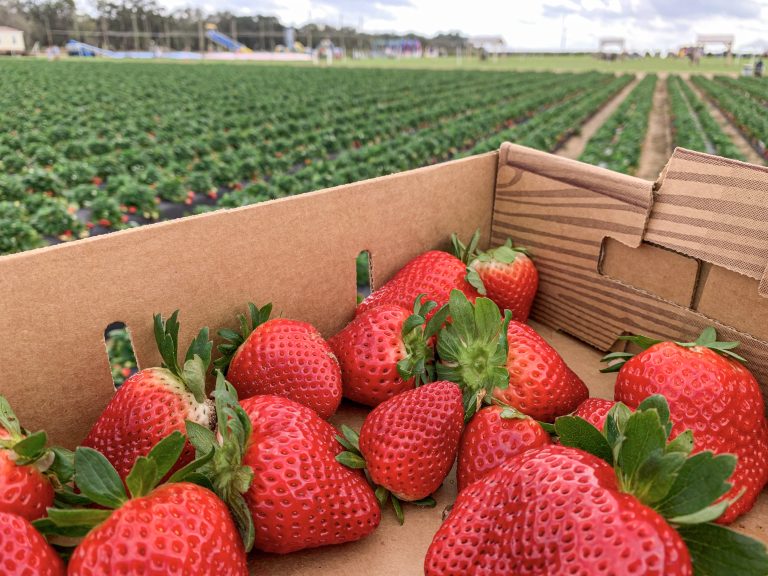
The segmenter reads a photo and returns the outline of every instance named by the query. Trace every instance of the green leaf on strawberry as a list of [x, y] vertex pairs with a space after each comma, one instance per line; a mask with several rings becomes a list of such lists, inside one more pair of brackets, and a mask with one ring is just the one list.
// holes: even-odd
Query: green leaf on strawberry
[[[13, 443], [17, 442], [23, 437], [21, 425], [19, 421], [6, 398], [0, 395], [0, 428], [3, 428], [9, 434], [10, 438]], [[5, 446], [7, 441], [10, 444], [7, 439], [0, 439], [0, 446]]]
[[509, 384], [509, 373], [506, 367], [508, 349], [507, 340], [507, 329], [512, 315], [506, 310], [503, 316], [494, 302], [486, 298], [478, 298], [474, 306], [460, 290], [452, 290], [447, 308], [452, 321], [443, 327], [438, 336], [437, 351], [440, 360], [437, 365], [437, 373], [439, 378], [457, 383], [462, 387], [466, 422], [470, 419], [483, 401], [490, 402], [494, 389], [505, 389]]
[[768, 553], [764, 544], [759, 541], [720, 525], [707, 523], [678, 527], [677, 529], [687, 546], [692, 558], [696, 576], [722, 575], [727, 576], [738, 576], [765, 575], [768, 571]]
[[209, 339], [209, 331], [207, 327], [202, 328], [190, 345], [185, 355], [185, 360], [183, 366], [179, 366], [178, 353], [178, 337], [179, 333], [178, 310], [177, 310], [165, 321], [161, 314], [154, 314], [154, 332], [157, 345], [163, 361], [162, 367], [168, 369], [171, 373], [182, 381], [198, 403], [203, 403], [205, 399], [205, 375], [211, 360], [212, 343]]
[[[717, 342], [717, 333], [714, 327], [710, 326], [705, 328], [693, 342], [674, 342], [678, 345], [686, 348], [699, 347], [708, 348], [723, 356], [745, 363], [746, 359], [732, 351], [741, 344], [735, 341]], [[635, 356], [634, 353], [623, 351], [609, 353], [600, 360], [609, 364], [600, 371], [604, 373], [618, 372], [627, 360]], [[656, 339], [641, 335], [627, 335], [619, 337], [619, 340], [629, 342], [644, 350], [664, 341]]]
[[419, 294], [415, 300], [412, 314], [404, 321], [401, 332], [406, 351], [406, 355], [397, 363], [397, 370], [400, 377], [404, 380], [415, 378], [416, 387], [434, 380], [435, 373], [434, 364], [434, 349], [429, 340], [435, 335], [445, 323], [448, 315], [448, 309], [445, 305], [436, 310], [428, 322], [426, 317], [437, 308], [437, 303], [426, 299], [426, 294]]
[[587, 421], [575, 416], [563, 416], [556, 420], [554, 428], [556, 433], [560, 438], [560, 443], [563, 445], [578, 448], [595, 455], [601, 458], [610, 464], [613, 464], [613, 456], [611, 447], [604, 435]]
[[[247, 415], [239, 404], [236, 390], [225, 378], [221, 371], [217, 371], [216, 387], [213, 393], [219, 425], [220, 440], [211, 431], [192, 422], [187, 421], [187, 430], [190, 443], [196, 448], [197, 463], [194, 467], [188, 466], [186, 480], [194, 479], [196, 482], [211, 488], [228, 506], [245, 546], [246, 552], [251, 550], [255, 537], [255, 529], [253, 519], [243, 496], [248, 490], [253, 480], [253, 470], [242, 463], [251, 433], [251, 423]], [[251, 311], [252, 317], [258, 319], [259, 313], [254, 306]]]
[[[55, 507], [48, 509], [48, 517], [35, 521], [36, 528], [44, 534], [80, 538], [109, 517], [112, 511], [121, 507], [132, 498], [148, 496], [160, 483], [177, 462], [186, 442], [186, 436], [175, 430], [155, 445], [146, 456], [138, 458], [126, 479], [125, 485], [130, 493], [130, 497], [116, 470], [103, 454], [91, 448], [80, 446], [73, 452], [59, 448], [52, 449], [55, 455], [54, 465], [58, 460], [59, 479], [73, 479], [79, 493], [66, 483], [57, 489]], [[167, 482], [195, 481], [193, 474], [212, 457], [212, 453], [195, 460], [175, 473]], [[95, 504], [107, 508], [107, 510], [91, 508]]]

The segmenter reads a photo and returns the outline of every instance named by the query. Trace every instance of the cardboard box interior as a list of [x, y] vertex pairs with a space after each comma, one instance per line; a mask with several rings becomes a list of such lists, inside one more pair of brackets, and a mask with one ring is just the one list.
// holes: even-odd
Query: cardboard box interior
[[[380, 285], [411, 257], [429, 248], [446, 247], [450, 231], [467, 237], [480, 227], [485, 241], [501, 242], [509, 236], [533, 250], [542, 281], [534, 310], [534, 324], [590, 387], [593, 395], [610, 398], [614, 376], [598, 373], [600, 353], [613, 347], [619, 334], [634, 332], [678, 340], [694, 338], [704, 325], [714, 324], [723, 338], [743, 341], [742, 351], [765, 391], [768, 384], [768, 320], [766, 265], [768, 258], [768, 179], [764, 168], [677, 149], [656, 184], [507, 143], [500, 151], [377, 179], [238, 209], [223, 211], [0, 258], [0, 394], [6, 395], [28, 428], [46, 427], [54, 441], [74, 446], [81, 439], [114, 392], [103, 337], [105, 327], [116, 320], [127, 323], [140, 366], [157, 364], [150, 315], [180, 308], [183, 343], [203, 324], [214, 330], [230, 325], [246, 302], [274, 302], [277, 312], [312, 322], [329, 337], [351, 318], [355, 304], [355, 258], [362, 249], [371, 252], [373, 287]], [[405, 527], [399, 527], [391, 514], [385, 512], [380, 529], [363, 542], [281, 556], [255, 555], [255, 574], [420, 574], [425, 552], [446, 508], [456, 496], [453, 472], [438, 492], [436, 509], [407, 508]], [[755, 509], [735, 526], [767, 540], [768, 500], [764, 496]], [[367, 410], [345, 403], [331, 422], [359, 428]]]

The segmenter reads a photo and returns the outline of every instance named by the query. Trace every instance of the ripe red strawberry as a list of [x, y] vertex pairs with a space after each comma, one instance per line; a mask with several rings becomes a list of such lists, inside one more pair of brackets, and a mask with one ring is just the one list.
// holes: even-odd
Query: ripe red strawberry
[[260, 309], [249, 303], [250, 323], [244, 314], [239, 316], [241, 333], [230, 330], [221, 330], [217, 333], [228, 341], [217, 348], [224, 355], [215, 361], [216, 367], [226, 371], [227, 379], [233, 384], [242, 399], [261, 394], [276, 395], [289, 398], [313, 409], [325, 420], [333, 415], [338, 408], [342, 395], [342, 379], [339, 365], [330, 347], [315, 327], [305, 322], [280, 318], [269, 320], [272, 307], [270, 303]]
[[433, 250], [421, 254], [410, 261], [386, 283], [367, 297], [357, 308], [357, 314], [383, 304], [394, 304], [409, 309], [418, 295], [425, 294], [426, 298], [435, 302], [440, 306], [447, 304], [451, 290], [460, 289], [472, 302], [477, 296], [477, 290], [466, 281], [466, 266], [460, 259], [444, 251]]
[[43, 536], [24, 517], [0, 510], [0, 574], [7, 576], [64, 576], [66, 572], [63, 563], [52, 547], [48, 544]]
[[[337, 457], [339, 461], [356, 468], [367, 468], [370, 478], [377, 487], [377, 497], [383, 506], [390, 492], [398, 519], [402, 522], [402, 512], [398, 501], [419, 501], [428, 497], [440, 487], [454, 463], [463, 426], [462, 393], [453, 382], [438, 381], [402, 393], [380, 404], [367, 416], [358, 438], [349, 428], [344, 427], [345, 438], [339, 438], [348, 450]], [[429, 500], [423, 504], [434, 505], [434, 501]]]
[[238, 404], [235, 389], [220, 376], [218, 380], [215, 395], [219, 424], [218, 435], [193, 425], [190, 435], [200, 455], [207, 454], [213, 446], [215, 454], [205, 475], [210, 477], [217, 493], [227, 501], [233, 511], [247, 510], [255, 525], [255, 547], [266, 552], [283, 554], [304, 549], [359, 540], [372, 532], [379, 525], [380, 513], [373, 491], [360, 471], [349, 470], [334, 459], [343, 449], [336, 439], [336, 430], [309, 408], [287, 398], [269, 395], [252, 396]]
[[464, 392], [464, 403], [469, 419], [482, 401], [490, 403], [492, 397], [537, 420], [551, 422], [555, 417], [572, 412], [588, 395], [588, 389], [551, 346], [528, 325], [510, 319], [508, 310], [503, 319], [497, 305], [487, 298], [478, 298], [473, 306], [460, 291], [452, 291], [448, 311], [453, 320], [438, 333], [437, 350], [440, 359], [437, 365], [437, 373], [440, 378], [459, 383]]
[[479, 410], [464, 429], [459, 446], [457, 470], [457, 486], [459, 491], [488, 473], [511, 457], [532, 448], [536, 448], [552, 443], [550, 436], [539, 423], [511, 408], [492, 405]]
[[434, 314], [428, 323], [424, 320], [435, 307], [435, 302], [421, 303], [420, 296], [412, 310], [396, 305], [386, 304], [368, 309], [360, 313], [342, 330], [328, 341], [340, 363], [343, 385], [343, 393], [346, 398], [370, 406], [375, 406], [392, 397], [419, 384], [431, 380], [434, 374], [434, 344], [432, 338], [445, 320], [446, 309]]
[[476, 250], [479, 234], [477, 230], [468, 247], [464, 245], [454, 233], [451, 237], [455, 255], [467, 264], [467, 280], [479, 293], [491, 299], [503, 310], [511, 310], [513, 319], [522, 322], [527, 321], [538, 287], [538, 272], [526, 248], [514, 245], [510, 238], [505, 244], [484, 252]]
[[[215, 417], [212, 402], [205, 397], [205, 374], [210, 361], [212, 343], [208, 340], [208, 328], [203, 328], [188, 349], [182, 367], [178, 361], [178, 310], [165, 323], [159, 314], [154, 317], [155, 336], [163, 361], [162, 367], [148, 368], [140, 371], [123, 383], [96, 422], [82, 444], [100, 451], [117, 470], [121, 478], [125, 479], [138, 457], [147, 455], [155, 444], [173, 431], [185, 431], [185, 420], [190, 420], [209, 427]], [[176, 467], [180, 467], [193, 460], [194, 450], [188, 443]]]
[[141, 457], [127, 478], [130, 499], [126, 493], [118, 473], [100, 453], [92, 449], [80, 447], [75, 451], [75, 481], [83, 496], [105, 509], [50, 509], [48, 521], [40, 526], [50, 533], [86, 534], [71, 556], [68, 569], [69, 576], [94, 576], [106, 574], [143, 574], [149, 576], [170, 574], [221, 575], [244, 576], [248, 574], [246, 551], [237, 528], [224, 502], [208, 489], [171, 477], [171, 483], [157, 485], [174, 466], [185, 445], [185, 438], [180, 432], [174, 432], [157, 444], [146, 457]]
[[627, 573], [649, 576], [687, 576], [692, 574], [690, 557], [683, 541], [658, 513], [642, 505], [633, 496], [619, 492], [613, 471], [607, 463], [578, 449], [552, 445], [529, 451], [509, 459], [498, 468], [463, 490], [459, 495], [452, 511], [435, 536], [425, 558], [425, 575], [539, 574], [553, 576], [570, 574], [599, 575], [618, 574], [617, 567], [625, 567]]
[[669, 407], [662, 395], [645, 399], [633, 413], [621, 402], [609, 411], [603, 433], [578, 416], [559, 417], [555, 424], [560, 443], [532, 449], [514, 456], [461, 492], [447, 520], [436, 534], [425, 558], [425, 575], [528, 574], [603, 576], [622, 573], [655, 576], [687, 576], [692, 574], [753, 575], [765, 574], [768, 569], [768, 553], [764, 544], [711, 522], [724, 512], [728, 503], [714, 503], [730, 486], [726, 481], [736, 464], [736, 457], [703, 452], [690, 456], [694, 441], [690, 430], [670, 439]]
[[592, 397], [587, 399], [581, 403], [573, 413], [573, 415], [584, 419], [597, 428], [602, 430], [607, 415], [610, 410], [616, 403], [615, 401]]
[[661, 342], [643, 337], [624, 337], [647, 349], [633, 357], [628, 353], [614, 353], [607, 356], [608, 360], [619, 358], [619, 365], [613, 365], [611, 369], [619, 369], [615, 389], [615, 399], [634, 409], [643, 398], [651, 394], [662, 394], [668, 398], [672, 417], [676, 424], [673, 433], [686, 429], [694, 430], [696, 451], [710, 450], [718, 454], [732, 453], [738, 456], [738, 464], [730, 481], [734, 488], [723, 497], [727, 499], [734, 498], [744, 489], [744, 493], [734, 505], [730, 506], [719, 522], [728, 523], [752, 508], [760, 493], [768, 481], [768, 426], [763, 399], [757, 381], [742, 363], [743, 359], [731, 351], [739, 344], [735, 342], [718, 342], [715, 330], [708, 327], [694, 343]]
[[494, 397], [530, 416], [541, 421], [552, 422], [555, 417], [570, 413], [584, 400], [588, 397], [588, 389], [581, 379], [569, 368], [554, 348], [549, 345], [534, 329], [523, 323], [511, 320], [507, 332], [508, 353], [506, 365], [510, 375], [508, 388], [494, 390]]
[[30, 434], [22, 428], [5, 397], [0, 396], [0, 512], [14, 513], [30, 521], [45, 516], [46, 508], [53, 504], [54, 496], [54, 488], [48, 474], [55, 457], [53, 451], [46, 448], [46, 435], [43, 431]]

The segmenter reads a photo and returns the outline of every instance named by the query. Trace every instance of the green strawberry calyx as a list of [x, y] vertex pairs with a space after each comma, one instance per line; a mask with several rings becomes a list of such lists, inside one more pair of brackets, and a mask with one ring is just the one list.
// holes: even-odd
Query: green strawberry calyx
[[194, 481], [210, 488], [227, 504], [243, 541], [246, 551], [250, 551], [253, 546], [255, 538], [255, 529], [252, 516], [243, 495], [249, 490], [254, 477], [252, 468], [243, 464], [252, 431], [250, 419], [239, 403], [236, 390], [225, 378], [221, 371], [217, 371], [216, 387], [213, 393], [218, 421], [218, 434], [203, 426], [191, 421], [186, 423], [189, 440], [196, 450], [197, 458], [206, 460], [194, 472]]
[[192, 341], [186, 353], [183, 365], [179, 365], [178, 354], [178, 337], [179, 333], [178, 310], [175, 310], [168, 319], [164, 320], [161, 314], [154, 314], [154, 332], [157, 345], [163, 361], [162, 366], [183, 382], [187, 389], [191, 392], [198, 403], [205, 403], [205, 376], [211, 361], [212, 343], [209, 338], [209, 329], [205, 326]]
[[225, 341], [216, 348], [223, 355], [214, 361], [214, 366], [218, 369], [224, 372], [225, 375], [233, 358], [240, 347], [257, 327], [268, 321], [272, 311], [272, 304], [269, 303], [260, 308], [252, 303], [248, 303], [248, 316], [242, 314], [236, 315], [239, 322], [240, 332], [230, 329], [221, 329], [216, 333]]
[[[337, 435], [336, 440], [346, 449], [336, 456], [336, 460], [343, 465], [352, 469], [366, 469], [367, 464], [359, 448], [359, 434], [346, 425], [341, 425], [341, 435]], [[400, 525], [404, 525], [404, 514], [401, 499], [383, 486], [379, 486], [373, 483], [368, 475], [368, 480], [374, 489], [375, 495], [382, 510], [390, 501], [397, 520]], [[420, 500], [414, 501], [408, 503], [423, 507], [436, 507], [436, 502], [433, 497], [429, 496]]]
[[0, 395], [0, 430], [4, 430], [5, 434], [0, 437], [0, 450], [7, 450], [11, 460], [18, 466], [32, 465], [45, 475], [57, 489], [71, 479], [70, 467], [68, 463], [72, 455], [71, 451], [58, 447], [47, 447], [47, 435], [45, 431], [31, 432], [22, 427], [8, 400]]
[[487, 291], [483, 282], [475, 267], [476, 263], [495, 262], [510, 264], [516, 260], [520, 254], [530, 258], [530, 253], [527, 248], [515, 245], [512, 239], [508, 237], [503, 245], [482, 252], [477, 249], [480, 237], [480, 232], [478, 228], [471, 238], [468, 245], [464, 244], [454, 232], [450, 237], [454, 255], [462, 261], [467, 267], [466, 281], [471, 285], [482, 295], [486, 295]]
[[[180, 431], [174, 431], [156, 444], [146, 456], [139, 457], [125, 480], [125, 485], [116, 470], [103, 454], [89, 447], [78, 446], [70, 462], [73, 480], [79, 492], [69, 485], [64, 486], [56, 495], [55, 507], [49, 508], [47, 517], [34, 521], [35, 527], [46, 536], [70, 539], [81, 539], [93, 528], [107, 519], [111, 513], [133, 498], [139, 498], [149, 495], [161, 482], [177, 462], [185, 446], [186, 438]], [[208, 461], [212, 455], [207, 455], [188, 464], [170, 476], [167, 482], [195, 481], [194, 472]], [[92, 508], [97, 505], [102, 508]]]
[[578, 416], [565, 416], [555, 419], [555, 429], [561, 444], [584, 450], [605, 461], [614, 468], [619, 489], [634, 496], [644, 504], [658, 512], [681, 536], [688, 547], [696, 574], [757, 576], [768, 574], [768, 552], [764, 544], [713, 522], [736, 500], [721, 499], [733, 486], [727, 482], [736, 467], [737, 457], [731, 454], [714, 455], [710, 450], [691, 454], [694, 446], [693, 432], [689, 429], [670, 439], [673, 426], [667, 401], [662, 395], [654, 395], [645, 399], [633, 413], [623, 402], [615, 404], [608, 413], [602, 431]]
[[[727, 358], [733, 359], [745, 364], [747, 360], [733, 351], [741, 343], [737, 341], [718, 341], [716, 329], [711, 326], [705, 328], [693, 342], [675, 342], [677, 345], [688, 348], [700, 347], [707, 348]], [[604, 356], [601, 361], [609, 364], [600, 371], [604, 373], [619, 371], [624, 364], [636, 354], [625, 351], [616, 351]], [[626, 335], [618, 338], [619, 340], [629, 342], [636, 345], [644, 351], [655, 345], [663, 342], [663, 340], [654, 339], [643, 335]]]
[[436, 310], [427, 322], [426, 317], [438, 307], [434, 301], [426, 300], [426, 294], [420, 294], [415, 300], [412, 314], [404, 321], [401, 333], [406, 352], [406, 356], [397, 363], [398, 373], [403, 380], [415, 379], [416, 387], [434, 381], [435, 372], [434, 363], [434, 348], [431, 342], [431, 338], [436, 335], [445, 322], [448, 314], [447, 306], [443, 306]]
[[439, 379], [455, 382], [462, 388], [465, 414], [465, 421], [469, 421], [483, 401], [491, 404], [492, 392], [496, 389], [506, 389], [509, 384], [509, 373], [506, 366], [508, 353], [507, 330], [511, 317], [511, 312], [505, 309], [503, 317], [496, 303], [487, 298], [479, 297], [473, 305], [461, 290], [452, 290], [447, 307], [451, 320], [439, 331], [437, 339], [437, 351], [439, 359], [436, 365], [437, 375]]

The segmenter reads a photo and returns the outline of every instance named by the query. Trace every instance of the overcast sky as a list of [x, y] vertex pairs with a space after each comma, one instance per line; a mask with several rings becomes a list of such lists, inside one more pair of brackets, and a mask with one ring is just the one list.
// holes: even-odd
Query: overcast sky
[[617, 36], [626, 38], [628, 49], [644, 50], [649, 49], [676, 50], [682, 45], [693, 43], [697, 34], [735, 34], [737, 47], [760, 46], [768, 47], [768, 0], [508, 0], [504, 1], [476, 0], [453, 2], [442, 0], [386, 0], [373, 2], [352, 0], [222, 0], [214, 3], [210, 0], [159, 0], [165, 7], [176, 8], [192, 4], [210, 12], [227, 9], [241, 15], [268, 14], [278, 16], [284, 24], [300, 25], [310, 21], [349, 25], [368, 31], [416, 32], [430, 36], [439, 32], [458, 31], [468, 35], [502, 35], [510, 47], [517, 49], [559, 49], [564, 42], [567, 50], [594, 50], [600, 37]]

